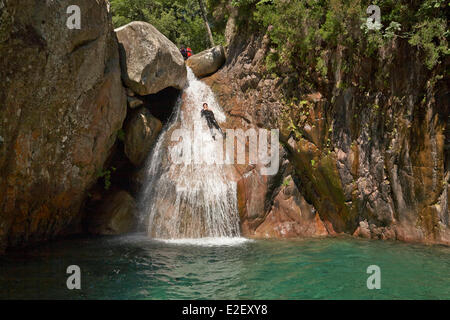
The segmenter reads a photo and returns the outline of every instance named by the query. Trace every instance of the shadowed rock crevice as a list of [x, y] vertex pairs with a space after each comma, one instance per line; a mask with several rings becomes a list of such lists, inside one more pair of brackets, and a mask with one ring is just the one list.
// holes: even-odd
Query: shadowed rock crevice
[[178, 98], [179, 98], [183, 91], [172, 87], [168, 87], [155, 94], [148, 95], [144, 96], [135, 96], [142, 101], [142, 105], [148, 109], [154, 117], [158, 119], [164, 124], [166, 124], [172, 115]]

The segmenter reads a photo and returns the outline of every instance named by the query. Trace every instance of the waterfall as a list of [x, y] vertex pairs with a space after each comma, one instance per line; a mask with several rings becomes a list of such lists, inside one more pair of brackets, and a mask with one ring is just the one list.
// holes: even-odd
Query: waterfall
[[[217, 156], [222, 154], [223, 148], [221, 135], [217, 133], [214, 141], [205, 121], [200, 114], [203, 102], [208, 103], [209, 107], [214, 113], [218, 123], [225, 121], [226, 116], [217, 102], [212, 91], [207, 85], [196, 78], [192, 71], [188, 67], [188, 82], [177, 102], [174, 113], [161, 134], [151, 154], [148, 158], [145, 170], [145, 182], [139, 202], [141, 221], [147, 226], [148, 234], [151, 238], [166, 239], [200, 238], [211, 237], [235, 237], [240, 235], [236, 193], [236, 182], [230, 179], [231, 171], [230, 166], [213, 161]], [[193, 157], [176, 143], [174, 137], [176, 132], [183, 132], [177, 136], [189, 145], [187, 150], [193, 152]], [[174, 161], [174, 155], [183, 157], [188, 161]], [[207, 162], [199, 162], [199, 153]]]

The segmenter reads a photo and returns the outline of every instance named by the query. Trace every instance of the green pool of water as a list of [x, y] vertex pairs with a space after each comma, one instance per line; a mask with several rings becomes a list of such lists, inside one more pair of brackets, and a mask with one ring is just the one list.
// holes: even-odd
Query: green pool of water
[[[246, 241], [242, 239], [205, 241], [198, 243], [168, 243], [149, 240], [143, 234], [124, 237], [71, 239], [48, 244], [22, 252], [13, 252], [0, 258], [0, 298], [5, 299], [182, 299], [450, 299], [450, 247], [415, 245], [396, 242], [370, 241], [350, 239], [324, 239], [287, 241], [277, 240]], [[81, 269], [81, 290], [68, 290], [66, 286], [67, 277], [66, 270], [69, 265], [78, 265]], [[368, 265], [378, 265], [381, 270], [381, 290], [368, 290], [366, 283], [369, 276], [366, 272]]]

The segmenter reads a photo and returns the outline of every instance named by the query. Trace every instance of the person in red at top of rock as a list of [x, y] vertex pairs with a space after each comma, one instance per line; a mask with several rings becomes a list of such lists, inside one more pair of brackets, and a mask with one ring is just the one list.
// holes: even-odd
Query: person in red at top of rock
[[187, 56], [188, 58], [192, 56], [193, 55], [192, 50], [189, 46], [186, 50], [187, 52]]

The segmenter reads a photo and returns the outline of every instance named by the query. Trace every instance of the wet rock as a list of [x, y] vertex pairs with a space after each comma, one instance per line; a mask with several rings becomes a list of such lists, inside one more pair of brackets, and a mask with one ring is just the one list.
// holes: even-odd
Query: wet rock
[[360, 222], [358, 227], [353, 234], [353, 236], [358, 237], [360, 237], [370, 239], [371, 237], [371, 231], [370, 231], [368, 222], [365, 220]]
[[194, 73], [196, 77], [200, 78], [213, 73], [217, 71], [225, 62], [225, 52], [222, 46], [217, 46], [206, 50], [192, 56], [186, 61], [186, 65], [191, 68]]
[[154, 143], [158, 135], [162, 128], [162, 123], [157, 118], [153, 117], [149, 111], [144, 106], [134, 111], [130, 117], [125, 126], [124, 150], [127, 157], [128, 157], [132, 164], [138, 167], [142, 166]]
[[255, 231], [254, 237], [271, 238], [313, 237], [318, 236], [324, 236], [328, 235], [327, 229], [312, 205], [308, 204], [298, 190], [293, 181], [291, 175], [286, 178], [286, 185], [283, 186], [275, 198], [271, 209], [264, 221]]
[[126, 99], [120, 76], [120, 69], [118, 49], [106, 0], [81, 0], [76, 3], [82, 11], [82, 29], [70, 30], [65, 26], [66, 8], [73, 3], [67, 0], [55, 1], [28, 0], [24, 1], [2, 0], [3, 7], [0, 13], [0, 78], [6, 80], [0, 82], [0, 135], [4, 140], [0, 147], [0, 247], [24, 245], [31, 242], [45, 240], [61, 234], [73, 233], [79, 231], [80, 209], [88, 189], [94, 184], [97, 178], [96, 174], [102, 167], [109, 154], [126, 114]]
[[263, 220], [266, 212], [265, 207], [265, 200], [268, 189], [268, 185], [267, 176], [261, 176], [257, 168], [247, 172], [237, 181], [237, 189], [238, 211], [240, 216], [242, 232], [244, 236], [251, 236], [256, 228]]
[[154, 27], [150, 24], [143, 22], [132, 22], [115, 30], [119, 43], [122, 73], [122, 78], [126, 86], [139, 95], [147, 95], [156, 93], [168, 87], [174, 87], [178, 89], [182, 89], [186, 83], [187, 75], [186, 69], [183, 58], [177, 47]]
[[128, 95], [127, 100], [128, 106], [132, 109], [134, 109], [138, 107], [143, 105], [143, 101], [140, 99], [135, 97], [129, 96]]
[[135, 94], [130, 88], [126, 88], [126, 93], [128, 97], [134, 97], [135, 95]]
[[104, 202], [100, 206], [97, 212], [88, 221], [88, 231], [93, 234], [104, 235], [116, 235], [128, 233], [135, 230], [137, 222], [136, 211], [136, 204], [134, 199], [130, 194], [125, 191], [118, 191], [105, 198]]
[[147, 169], [144, 165], [143, 167], [138, 169], [134, 171], [130, 177], [131, 187], [132, 188], [130, 188], [134, 195], [135, 194], [139, 194], [144, 186], [147, 178]]

